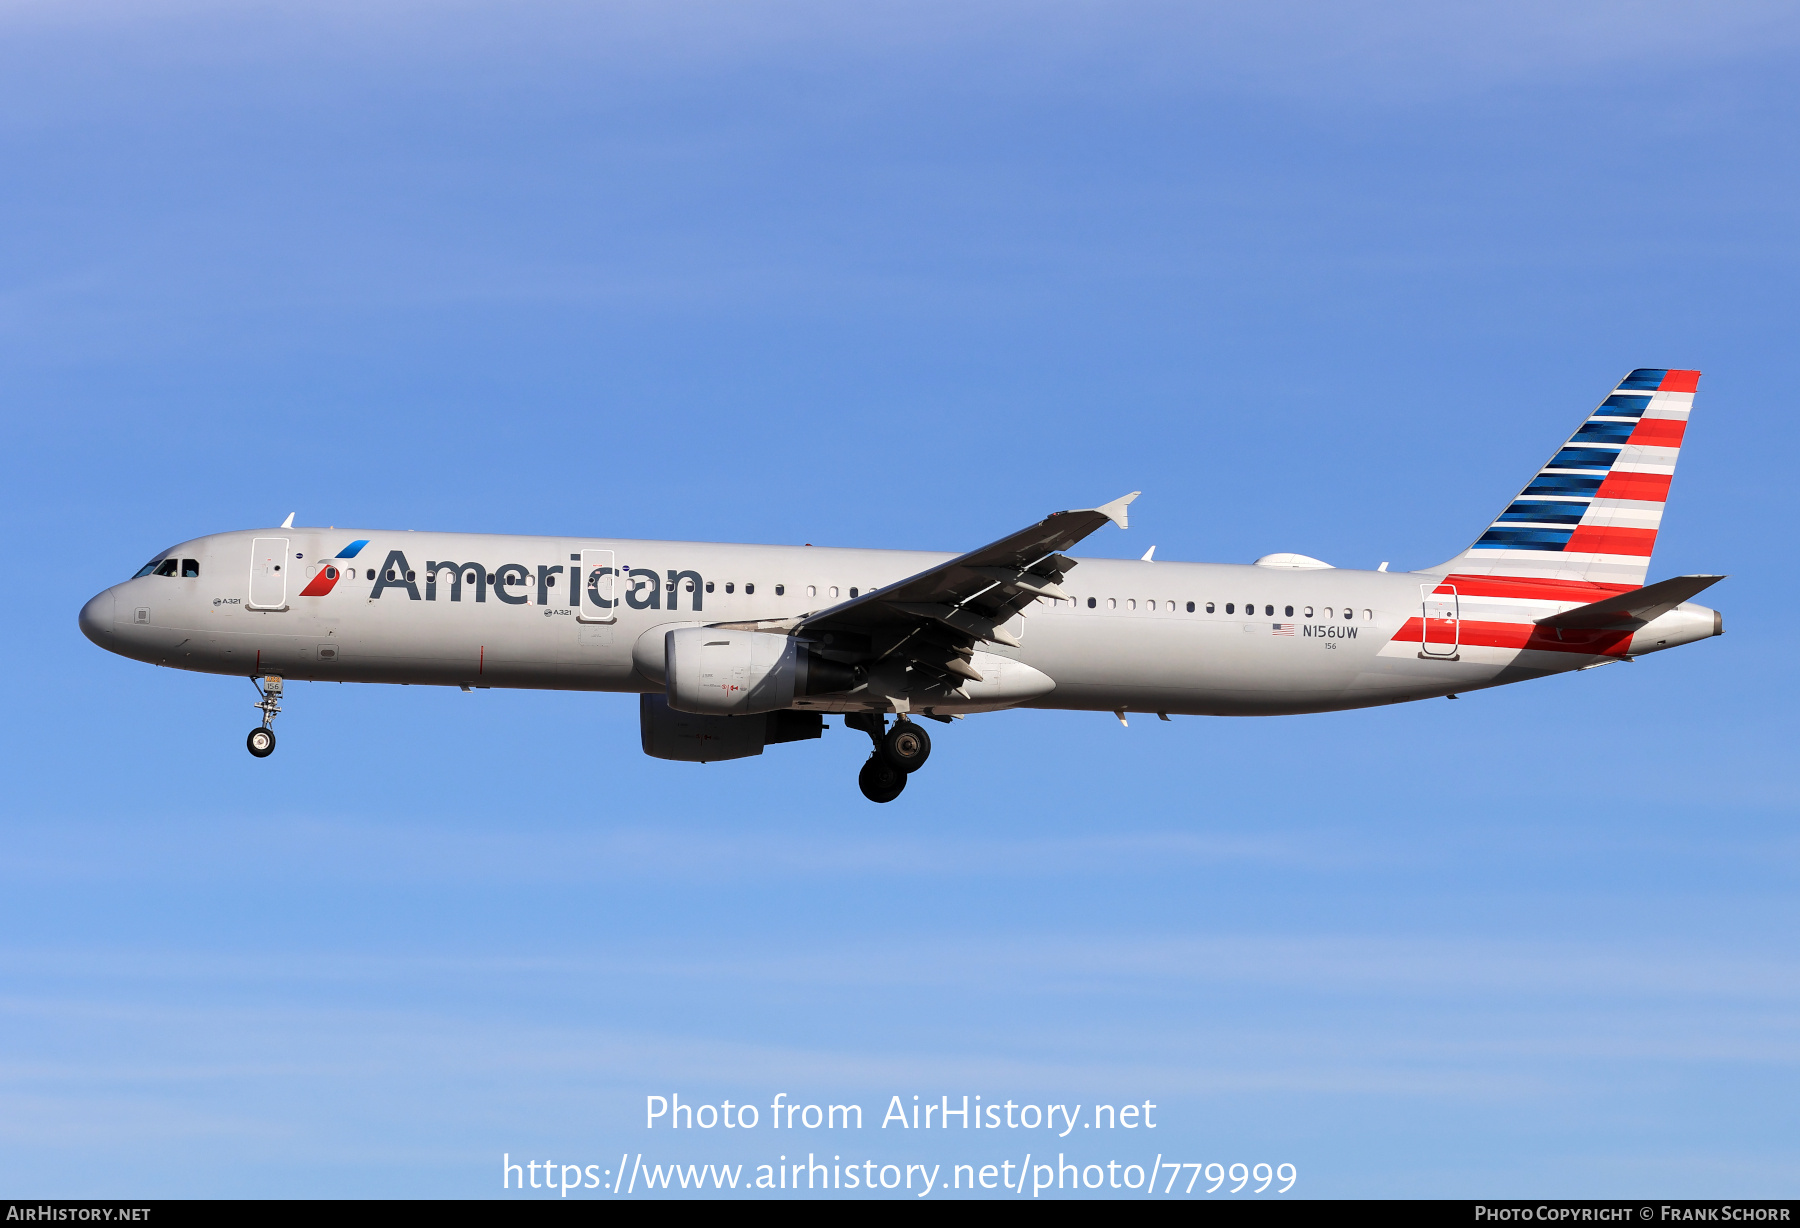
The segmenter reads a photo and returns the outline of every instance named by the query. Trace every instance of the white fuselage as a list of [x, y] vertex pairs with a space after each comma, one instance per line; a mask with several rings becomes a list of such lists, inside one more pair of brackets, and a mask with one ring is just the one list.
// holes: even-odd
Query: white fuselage
[[[147, 575], [113, 586], [89, 602], [80, 619], [89, 638], [124, 656], [187, 670], [300, 680], [632, 692], [659, 691], [663, 635], [683, 625], [772, 621], [814, 612], [911, 576], [953, 556], [926, 552], [358, 530], [282, 529], [203, 536], [164, 553], [182, 562], [173, 575]], [[1074, 601], [1038, 602], [1011, 625], [1020, 647], [988, 646], [1000, 666], [997, 691], [942, 710], [1030, 707], [1217, 715], [1271, 715], [1346, 709], [1431, 697], [1584, 667], [1710, 636], [1720, 625], [1712, 610], [1686, 604], [1632, 633], [1588, 643], [1550, 642], [1530, 627], [1535, 620], [1589, 601], [1464, 595], [1435, 634], [1421, 630], [1422, 603], [1446, 578], [1436, 574], [1116, 560], [1083, 558], [1062, 586]], [[620, 581], [605, 621], [571, 601], [569, 578], [585, 551], [611, 550]], [[264, 571], [252, 598], [253, 542], [285, 541], [281, 576]], [[1006, 688], [1006, 659], [1028, 666], [1043, 680], [1017, 693]], [[869, 705], [851, 696], [809, 702], [818, 711], [848, 711]], [[304, 595], [327, 566], [341, 573], [324, 594]], [[449, 561], [481, 581], [453, 585]], [[352, 541], [366, 541], [353, 559], [335, 558]]]

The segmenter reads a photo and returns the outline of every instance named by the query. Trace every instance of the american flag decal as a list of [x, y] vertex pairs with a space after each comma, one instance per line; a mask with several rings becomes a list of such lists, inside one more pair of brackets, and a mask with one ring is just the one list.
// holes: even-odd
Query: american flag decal
[[1289, 623], [1274, 623], [1272, 626], [1272, 634], [1279, 636], [1293, 636], [1295, 624]]

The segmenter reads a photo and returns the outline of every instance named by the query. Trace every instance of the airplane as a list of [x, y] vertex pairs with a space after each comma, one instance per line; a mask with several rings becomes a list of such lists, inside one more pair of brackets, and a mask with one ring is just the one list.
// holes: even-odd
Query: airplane
[[294, 527], [209, 534], [168, 549], [84, 604], [78, 624], [93, 643], [135, 661], [252, 679], [263, 721], [246, 738], [251, 755], [269, 756], [286, 683], [295, 680], [637, 693], [643, 752], [662, 759], [705, 763], [761, 755], [767, 746], [821, 737], [829, 714], [873, 740], [858, 785], [871, 802], [892, 802], [932, 752], [924, 724], [1017, 707], [1127, 714], [1267, 716], [1337, 711], [1441, 697], [1609, 664], [1723, 634], [1722, 614], [1689, 600], [1724, 576], [1684, 575], [1644, 584], [1700, 372], [1637, 368], [1618, 384], [1470, 546], [1443, 564], [1407, 573], [1345, 569], [1287, 552], [1236, 565], [1092, 558], [1064, 553], [1109, 522], [1124, 530], [1135, 492], [1091, 509], [1060, 512], [964, 555], [911, 551]]

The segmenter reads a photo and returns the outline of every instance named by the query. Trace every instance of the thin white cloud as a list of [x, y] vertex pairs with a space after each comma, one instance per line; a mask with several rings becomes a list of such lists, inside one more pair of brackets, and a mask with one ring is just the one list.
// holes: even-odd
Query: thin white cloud
[[582, 65], [634, 79], [702, 75], [785, 62], [810, 76], [848, 71], [873, 84], [887, 71], [932, 72], [953, 92], [1005, 92], [1025, 84], [1077, 92], [1100, 86], [1388, 102], [1466, 94], [1509, 84], [1617, 76], [1620, 90], [1653, 91], [1667, 74], [1790, 49], [1800, 42], [1800, 14], [1790, 5], [1760, 0], [1699, 6], [1674, 0], [1493, 3], [1374, 2], [1174, 3], [870, 3], [851, 5], [814, 0], [779, 3], [535, 3], [314, 3], [259, 6], [253, 11], [213, 0], [151, 4], [14, 0], [0, 7], [0, 26], [14, 35], [105, 38], [126, 32], [151, 54], [199, 63], [311, 57], [395, 69], [476, 63], [511, 64], [545, 78]]
[[1149, 830], [1090, 835], [848, 835], [842, 832], [706, 832], [640, 827], [524, 832], [517, 827], [496, 830], [300, 819], [268, 822], [251, 831], [234, 822], [169, 824], [148, 832], [138, 825], [95, 825], [92, 840], [70, 843], [62, 830], [41, 830], [42, 843], [21, 831], [0, 879], [94, 881], [134, 878], [143, 859], [176, 837], [207, 853], [189, 863], [196, 879], [211, 878], [221, 864], [240, 857], [253, 862], [272, 844], [286, 849], [282, 874], [301, 872], [339, 881], [442, 882], [476, 878], [485, 883], [567, 883], [633, 880], [702, 881], [866, 876], [878, 879], [995, 876], [1006, 878], [1244, 865], [1313, 869], [1411, 861], [1414, 857], [1395, 848], [1380, 853], [1339, 838], [1304, 832], [1262, 835]]

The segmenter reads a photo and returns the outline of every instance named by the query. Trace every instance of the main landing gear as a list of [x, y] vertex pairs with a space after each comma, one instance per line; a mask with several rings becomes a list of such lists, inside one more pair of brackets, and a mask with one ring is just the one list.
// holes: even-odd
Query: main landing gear
[[931, 751], [930, 738], [923, 728], [901, 715], [889, 731], [884, 715], [876, 713], [854, 713], [845, 717], [846, 727], [859, 730], [869, 735], [874, 745], [873, 753], [859, 773], [858, 784], [865, 797], [877, 803], [885, 803], [896, 799], [904, 789], [909, 775], [925, 763]]
[[262, 726], [253, 729], [248, 735], [246, 741], [249, 752], [255, 757], [264, 758], [271, 754], [275, 748], [276, 740], [272, 727], [273, 721], [280, 711], [279, 702], [283, 692], [283, 679], [278, 676], [267, 676], [259, 683], [252, 678], [261, 698], [254, 706], [264, 712]]

